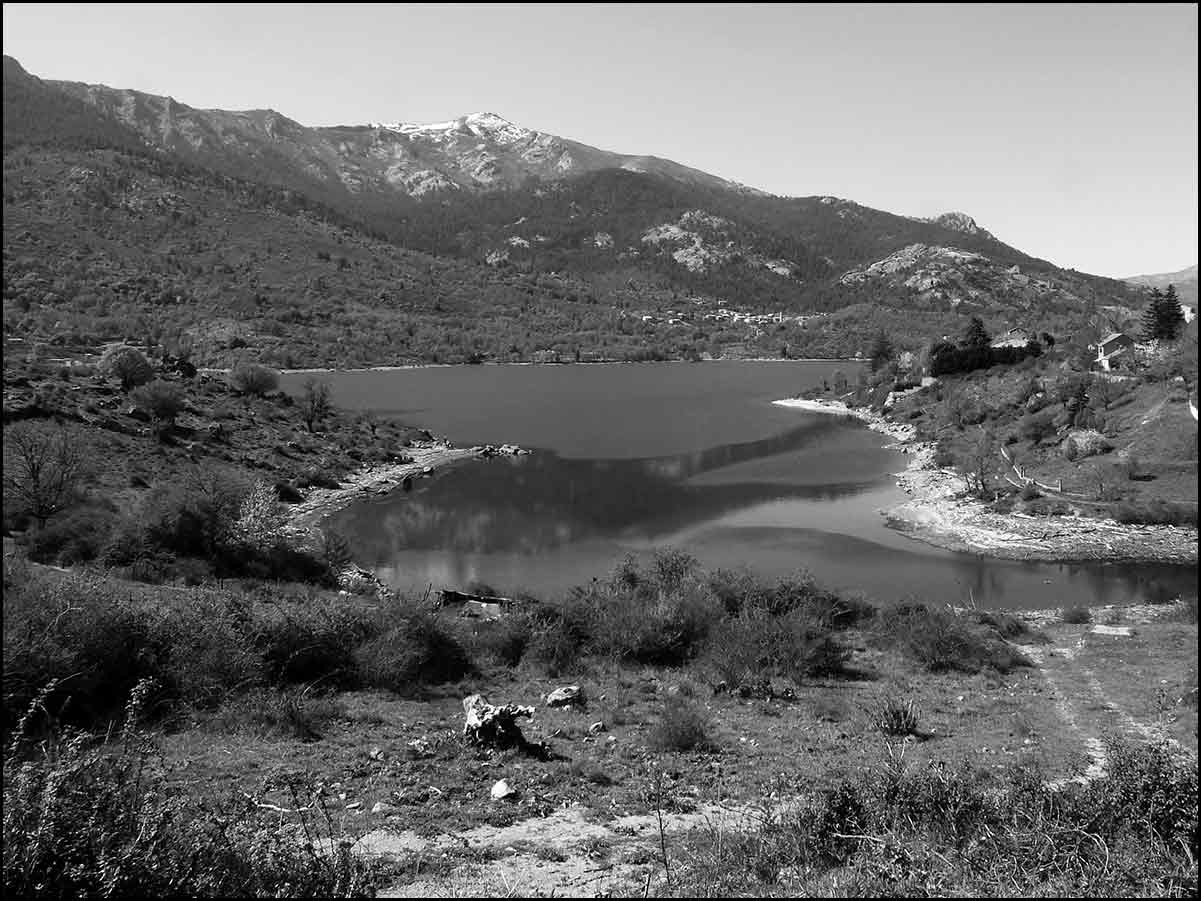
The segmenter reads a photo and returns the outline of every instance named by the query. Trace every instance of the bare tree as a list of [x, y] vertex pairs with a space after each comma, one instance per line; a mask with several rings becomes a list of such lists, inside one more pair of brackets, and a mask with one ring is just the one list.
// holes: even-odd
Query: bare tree
[[86, 475], [87, 445], [77, 433], [62, 426], [48, 423], [26, 421], [4, 429], [3, 486], [5, 502], [30, 515], [37, 521], [40, 530], [53, 515], [70, 506]]
[[328, 384], [324, 382], [316, 382], [311, 376], [303, 384], [303, 390], [299, 403], [301, 414], [309, 432], [313, 432], [323, 419], [331, 413], [333, 408]]
[[969, 489], [973, 495], [981, 499], [986, 499], [990, 491], [990, 478], [995, 468], [996, 443], [993, 435], [981, 426], [978, 434], [969, 451], [968, 456], [969, 467], [965, 474]]

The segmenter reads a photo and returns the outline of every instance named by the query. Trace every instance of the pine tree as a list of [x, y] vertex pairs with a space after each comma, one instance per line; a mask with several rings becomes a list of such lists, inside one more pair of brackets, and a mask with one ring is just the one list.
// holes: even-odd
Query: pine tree
[[1141, 319], [1142, 338], [1146, 341], [1153, 341], [1158, 337], [1159, 323], [1159, 310], [1163, 295], [1159, 288], [1155, 286], [1152, 290], [1150, 299]]
[[1181, 332], [1185, 323], [1183, 311], [1174, 285], [1169, 284], [1161, 304], [1162, 312], [1160, 316], [1160, 337], [1165, 340], [1175, 340]]
[[1184, 324], [1184, 317], [1174, 285], [1169, 285], [1166, 292], [1162, 292], [1157, 288], [1153, 288], [1150, 300], [1142, 318], [1142, 332], [1144, 340], [1174, 340], [1179, 334]]

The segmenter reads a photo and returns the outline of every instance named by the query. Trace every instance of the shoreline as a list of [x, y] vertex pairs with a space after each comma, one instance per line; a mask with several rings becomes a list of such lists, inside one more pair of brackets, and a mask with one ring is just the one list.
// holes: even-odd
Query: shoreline
[[336, 488], [311, 488], [301, 502], [290, 507], [288, 521], [284, 528], [285, 534], [299, 545], [320, 541], [322, 533], [321, 525], [329, 516], [361, 498], [386, 494], [401, 486], [407, 478], [416, 479], [431, 474], [438, 469], [472, 459], [483, 459], [488, 455], [483, 447], [454, 448], [442, 443], [408, 447], [404, 451], [413, 461], [405, 463], [367, 464], [347, 475]]
[[[403, 371], [421, 369], [482, 367], [489, 366], [546, 366], [550, 367], [573, 366], [628, 365], [696, 364], [732, 362], [747, 363], [862, 363], [867, 362], [856, 358], [798, 358], [758, 357], [752, 358], [701, 360], [692, 361], [680, 359], [654, 361], [600, 360], [580, 361], [568, 360], [554, 362], [517, 361], [513, 362], [485, 361], [478, 363], [428, 363], [394, 364], [352, 368], [334, 367], [319, 367], [284, 369], [276, 370], [282, 375], [325, 374]], [[197, 368], [197, 373], [210, 375], [229, 374], [230, 368], [206, 368]]]
[[988, 510], [983, 502], [965, 496], [967, 483], [957, 472], [934, 467], [935, 444], [916, 441], [916, 429], [865, 408], [850, 408], [844, 402], [795, 398], [772, 401], [776, 405], [831, 415], [853, 416], [893, 440], [885, 446], [910, 455], [906, 469], [897, 475], [897, 483], [911, 498], [893, 509], [880, 511], [889, 527], [910, 537], [943, 549], [1012, 560], [1065, 563], [1078, 562], [1157, 563], [1197, 566], [1197, 530], [1167, 525], [1124, 525], [1114, 521], [1073, 516], [1048, 517], [1017, 513], [1001, 514]]

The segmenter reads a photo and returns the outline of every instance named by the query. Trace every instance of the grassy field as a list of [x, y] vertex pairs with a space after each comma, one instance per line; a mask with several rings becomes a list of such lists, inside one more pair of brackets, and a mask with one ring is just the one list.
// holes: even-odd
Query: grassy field
[[[619, 566], [609, 584], [493, 622], [297, 588], [165, 589], [9, 562], [5, 584], [6, 802], [41, 785], [31, 773], [57, 774], [61, 810], [37, 805], [6, 819], [6, 888], [21, 889], [20, 876], [99, 890], [84, 866], [72, 878], [47, 872], [28, 842], [37, 829], [88, 861], [70, 817], [71, 791], [124, 783], [79, 764], [86, 752], [120, 762], [152, 791], [123, 830], [112, 822], [97, 830], [122, 850], [124, 889], [165, 886], [165, 874], [142, 858], [155, 843], [192, 856], [209, 880], [175, 878], [174, 891], [249, 891], [358, 894], [374, 886], [388, 894], [858, 894], [1190, 894], [1196, 884], [1195, 847], [1182, 838], [1196, 822], [1196, 624], [1194, 603], [1092, 611], [1093, 622], [1061, 610], [1027, 622], [1002, 614], [922, 608], [888, 610], [842, 601], [801, 577], [770, 587], [731, 573], [702, 573], [679, 554]], [[476, 692], [496, 704], [533, 704], [521, 747], [489, 748], [464, 739], [462, 698]], [[240, 823], [229, 848], [207, 833], [189, 832], [154, 806], [172, 798], [188, 823]], [[583, 689], [583, 707], [548, 708], [545, 694], [568, 683]], [[265, 888], [229, 862], [256, 855], [274, 863]], [[111, 720], [109, 741], [71, 746], [70, 727], [103, 731]], [[1097, 836], [1113, 859], [1075, 848], [1072, 829]], [[143, 693], [134, 726], [121, 730], [130, 690]], [[1176, 819], [1156, 822], [1156, 838], [1132, 826], [1167, 809]], [[21, 736], [59, 735], [51, 757]], [[495, 802], [489, 790], [503, 778], [517, 794]], [[58, 692], [37, 693], [54, 676], [65, 680]], [[1035, 833], [1048, 845], [1028, 860]]]

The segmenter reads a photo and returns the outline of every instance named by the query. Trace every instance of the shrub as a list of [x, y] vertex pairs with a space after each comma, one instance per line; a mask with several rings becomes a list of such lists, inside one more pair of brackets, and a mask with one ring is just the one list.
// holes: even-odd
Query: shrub
[[157, 676], [163, 655], [148, 615], [122, 602], [108, 586], [83, 577], [62, 578], [38, 577], [19, 587], [7, 588], [4, 594], [4, 723], [6, 731], [50, 682], [57, 686], [42, 698], [38, 706], [66, 724], [89, 727], [119, 712], [132, 689], [141, 679]]
[[230, 382], [237, 391], [253, 396], [263, 396], [279, 387], [279, 375], [277, 371], [261, 365], [252, 363], [239, 363], [230, 371]]
[[496, 664], [508, 667], [515, 667], [520, 663], [533, 639], [533, 623], [526, 614], [513, 614], [492, 623], [481, 624], [472, 651]]
[[276, 736], [306, 742], [319, 741], [329, 723], [346, 716], [346, 708], [336, 698], [316, 693], [309, 688], [294, 688], [281, 690], [259, 689], [231, 698], [209, 722], [215, 727], [234, 732], [248, 730], [260, 735]]
[[1084, 624], [1092, 622], [1092, 611], [1086, 606], [1077, 605], [1063, 608], [1061, 612], [1061, 621], [1068, 624]]
[[42, 563], [58, 563], [68, 566], [93, 560], [99, 556], [112, 530], [113, 518], [112, 513], [94, 508], [86, 508], [68, 512], [44, 527], [28, 535], [26, 545], [30, 559]]
[[917, 703], [911, 699], [903, 703], [898, 699], [890, 695], [883, 698], [872, 711], [872, 721], [876, 728], [888, 736], [903, 736], [917, 734], [920, 712]]
[[1019, 493], [1020, 498], [1024, 501], [1031, 501], [1039, 498], [1041, 494], [1037, 487], [1030, 483], [1026, 483], [1021, 489]]
[[1112, 449], [1112, 446], [1104, 434], [1094, 429], [1072, 431], [1065, 442], [1065, 455], [1068, 442], [1075, 446], [1076, 458], [1068, 457], [1068, 459], [1084, 458], [1105, 453]]
[[1037, 444], [1055, 433], [1056, 429], [1054, 414], [1049, 410], [1044, 410], [1023, 417], [1019, 424], [1019, 431], [1023, 438]]
[[883, 642], [898, 647], [932, 672], [960, 671], [974, 673], [989, 665], [1003, 674], [1019, 666], [1029, 666], [1027, 660], [1003, 642], [989, 641], [972, 630], [963, 619], [948, 611], [932, 610], [921, 604], [883, 608], [878, 620], [877, 634]]
[[691, 751], [713, 751], [718, 748], [711, 737], [712, 725], [709, 718], [699, 706], [690, 702], [675, 702], [665, 706], [658, 721], [649, 732], [648, 742], [651, 747], [660, 751], [686, 752]]
[[240, 475], [231, 470], [207, 463], [189, 472], [184, 478], [152, 489], [143, 502], [141, 520], [146, 541], [157, 548], [176, 554], [204, 557], [226, 568], [231, 549], [238, 539], [237, 528], [243, 502], [247, 495], [247, 487]]
[[352, 688], [359, 684], [361, 667], [357, 652], [378, 633], [380, 626], [364, 613], [353, 609], [309, 602], [295, 602], [275, 606], [257, 622], [253, 642], [263, 661], [265, 677], [270, 684], [280, 685], [319, 682], [322, 686]]
[[[331, 829], [323, 836], [317, 824], [303, 815], [300, 826], [258, 823], [242, 798], [223, 800], [216, 805], [202, 804], [182, 796], [152, 764], [158, 754], [149, 736], [136, 728], [136, 717], [151, 688], [141, 683], [130, 699], [120, 741], [107, 743], [82, 733], [54, 734], [46, 741], [46, 753], [26, 755], [20, 735], [5, 754], [3, 833], [4, 893], [12, 897], [168, 897], [368, 896], [371, 892], [369, 868], [349, 853], [349, 844], [336, 841]], [[327, 844], [335, 850], [328, 854], [320, 845]]]
[[424, 685], [457, 681], [472, 672], [472, 666], [464, 649], [434, 614], [413, 613], [406, 616], [401, 625], [367, 641], [353, 652], [361, 683], [368, 687], [385, 688], [400, 694], [407, 694]]
[[284, 503], [294, 504], [302, 502], [304, 499], [303, 495], [294, 487], [290, 483], [283, 481], [279, 481], [274, 484], [274, 489], [277, 499]]
[[811, 619], [800, 609], [782, 617], [761, 611], [749, 611], [714, 632], [704, 658], [707, 664], [735, 691], [760, 689], [773, 677], [786, 678], [799, 685], [812, 677], [835, 675], [843, 671], [850, 652], [837, 641], [826, 628]]
[[1198, 521], [1197, 507], [1193, 504], [1168, 502], [1158, 499], [1154, 499], [1141, 503], [1132, 501], [1119, 503], [1114, 508], [1113, 515], [1118, 522], [1129, 524], [1146, 524], [1196, 526]]

